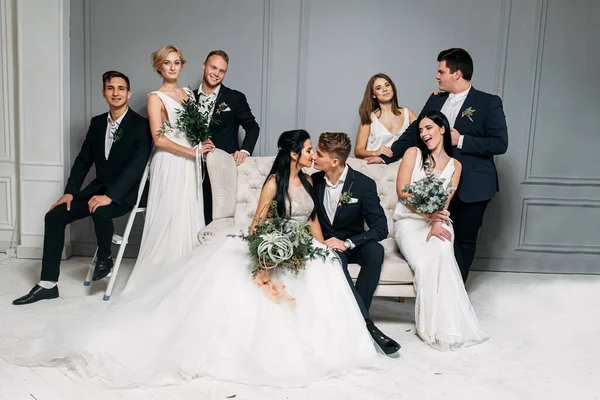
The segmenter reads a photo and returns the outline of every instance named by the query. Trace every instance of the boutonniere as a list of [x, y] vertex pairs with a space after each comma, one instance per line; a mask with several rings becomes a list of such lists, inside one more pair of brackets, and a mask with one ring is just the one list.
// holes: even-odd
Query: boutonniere
[[348, 191], [341, 194], [341, 195], [338, 202], [338, 207], [343, 206], [341, 205], [353, 204], [358, 203], [358, 199], [353, 197], [352, 193]]
[[229, 110], [229, 109], [228, 105], [224, 102], [221, 102], [217, 107], [216, 111], [215, 112], [216, 114], [220, 114], [221, 113]]
[[123, 134], [122, 128], [119, 125], [119, 127], [115, 132], [113, 135], [113, 142], [116, 142], [122, 138]]
[[471, 107], [469, 107], [462, 112], [461, 117], [467, 116], [472, 123], [473, 121], [472, 116], [476, 110]]

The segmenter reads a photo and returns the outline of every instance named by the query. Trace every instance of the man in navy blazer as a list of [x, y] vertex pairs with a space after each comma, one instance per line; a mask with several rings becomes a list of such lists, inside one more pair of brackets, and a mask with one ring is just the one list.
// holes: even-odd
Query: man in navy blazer
[[[440, 93], [431, 95], [421, 112], [436, 110], [445, 114], [450, 122], [453, 148], [452, 157], [460, 161], [463, 167], [458, 188], [449, 208], [455, 231], [455, 254], [465, 283], [475, 254], [477, 237], [485, 211], [491, 199], [499, 189], [497, 173], [493, 156], [505, 153], [508, 146], [507, 126], [501, 98], [497, 96], [477, 90], [470, 83], [473, 72], [473, 62], [468, 52], [460, 48], [453, 48], [440, 52], [437, 59], [439, 63], [436, 78], [439, 84]], [[414, 122], [392, 146], [393, 157], [384, 156], [367, 159], [368, 163], [393, 162], [401, 158], [409, 147], [415, 146], [419, 128]]]

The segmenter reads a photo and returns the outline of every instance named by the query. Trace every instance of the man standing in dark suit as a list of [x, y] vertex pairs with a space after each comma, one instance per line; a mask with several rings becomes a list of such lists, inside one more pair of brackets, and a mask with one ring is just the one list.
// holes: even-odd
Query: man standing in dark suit
[[[450, 122], [453, 148], [452, 156], [463, 164], [462, 173], [456, 194], [452, 199], [449, 209], [454, 224], [455, 236], [455, 254], [465, 283], [475, 254], [477, 237], [485, 211], [491, 199], [499, 189], [497, 173], [493, 156], [506, 153], [508, 145], [507, 127], [501, 99], [497, 96], [477, 90], [470, 83], [473, 72], [473, 62], [466, 50], [459, 48], [451, 48], [440, 53], [437, 58], [439, 65], [436, 77], [441, 93], [430, 97], [421, 112], [436, 110], [444, 113]], [[369, 163], [384, 162], [388, 163], [398, 160], [410, 146], [415, 146], [419, 128], [414, 122], [392, 146], [393, 157], [384, 156], [368, 159]]]
[[[320, 136], [315, 155], [314, 167], [321, 171], [312, 175], [316, 196], [316, 209], [326, 245], [339, 255], [347, 279], [350, 285], [370, 333], [373, 338], [386, 354], [396, 353], [400, 347], [395, 341], [382, 333], [374, 324], [369, 315], [369, 308], [379, 281], [384, 255], [384, 248], [379, 242], [388, 236], [387, 220], [378, 198], [376, 183], [370, 178], [348, 166], [346, 162], [351, 150], [351, 139], [344, 133], [324, 133]], [[355, 286], [348, 271], [348, 262], [360, 264], [361, 268]], [[365, 222], [369, 228], [365, 231]]]
[[[212, 115], [211, 134], [211, 140], [215, 147], [232, 154], [237, 166], [242, 164], [248, 156], [252, 154], [259, 136], [259, 126], [252, 113], [244, 94], [238, 91], [225, 87], [222, 83], [228, 68], [229, 58], [228, 54], [222, 50], [214, 50], [208, 54], [203, 65], [203, 78], [198, 90], [194, 92], [199, 105], [202, 110]], [[206, 175], [203, 184], [203, 191], [205, 223], [209, 224], [212, 220], [212, 193], [208, 174], [205, 170]], [[238, 134], [240, 126], [245, 130], [245, 136], [241, 148], [238, 139]]]
[[[40, 300], [57, 298], [59, 294], [57, 283], [59, 277], [61, 255], [64, 245], [64, 236], [66, 226], [76, 220], [91, 216], [94, 224], [98, 248], [96, 265], [93, 280], [103, 279], [110, 271], [113, 264], [111, 257], [111, 246], [114, 229], [112, 219], [127, 214], [135, 206], [139, 184], [150, 155], [152, 141], [148, 121], [143, 117], [128, 108], [127, 102], [131, 95], [129, 78], [118, 71], [108, 71], [102, 75], [103, 83], [102, 94], [109, 106], [109, 112], [93, 117], [79, 154], [75, 160], [63, 195], [51, 207], [45, 217], [45, 226], [41, 280], [28, 294], [13, 301], [14, 305], [30, 304]], [[92, 165], [96, 167], [96, 178], [81, 190], [82, 184]]]

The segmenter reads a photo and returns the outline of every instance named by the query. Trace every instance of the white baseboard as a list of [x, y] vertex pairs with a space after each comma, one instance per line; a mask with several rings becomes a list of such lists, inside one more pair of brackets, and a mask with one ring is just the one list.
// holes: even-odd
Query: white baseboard
[[[17, 248], [17, 258], [24, 259], [42, 259], [43, 255], [43, 247], [30, 247], [18, 245]], [[63, 260], [70, 258], [73, 254], [72, 250], [72, 246], [69, 242], [63, 250], [61, 258]]]

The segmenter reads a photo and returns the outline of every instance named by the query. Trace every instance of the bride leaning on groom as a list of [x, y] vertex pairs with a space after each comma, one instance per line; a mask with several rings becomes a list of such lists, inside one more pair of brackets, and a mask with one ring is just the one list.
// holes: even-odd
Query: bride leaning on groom
[[[358, 370], [383, 366], [386, 362], [380, 353], [395, 354], [401, 346], [376, 328], [367, 313], [381, 272], [383, 249], [378, 242], [387, 236], [387, 224], [374, 181], [345, 164], [351, 149], [350, 139], [343, 133], [322, 133], [315, 153], [308, 133], [303, 130], [285, 131], [278, 140], [279, 150], [261, 193], [252, 231], [271, 201], [278, 200], [280, 217], [309, 222], [315, 245], [336, 251], [336, 259], [311, 260], [300, 274], [276, 276], [296, 298], [296, 305], [277, 304], [265, 296], [251, 280], [252, 261], [247, 254], [247, 245], [239, 238], [231, 237], [199, 246], [193, 241], [202, 225], [202, 197], [197, 194], [192, 148], [183, 132], [174, 131], [168, 136], [157, 135], [166, 120], [173, 121], [182, 100], [192, 95], [177, 86], [177, 78], [183, 65], [181, 53], [175, 49], [153, 59], [163, 78], [163, 86], [148, 97], [151, 134], [156, 146], [152, 157], [147, 214], [141, 248], [152, 252], [139, 259], [125, 291], [107, 310], [77, 325], [71, 317], [65, 323], [49, 319], [47, 330], [0, 349], [0, 356], [11, 363], [29, 366], [70, 366], [84, 375], [143, 385], [166, 385], [205, 376], [221, 380], [277, 386], [297, 386]], [[480, 328], [464, 288], [452, 249], [452, 226], [435, 222], [430, 225], [424, 217], [399, 201], [394, 217], [395, 238], [415, 273], [417, 332], [426, 343], [444, 350], [479, 343], [488, 337]], [[111, 112], [94, 118], [81, 153], [90, 152], [85, 164], [78, 155], [67, 189], [87, 205], [87, 216], [105, 208], [98, 197], [120, 187], [122, 193], [135, 192], [150, 149], [148, 126], [144, 122], [136, 129], [124, 117], [120, 139], [120, 156], [139, 168], [118, 168], [128, 180], [115, 172], [111, 176], [98, 167], [114, 162], [108, 138], [118, 109], [138, 116], [125, 105], [130, 93], [126, 76], [103, 76], [105, 93], [116, 81], [120, 96], [105, 94]], [[442, 179], [455, 187], [460, 177], [460, 164], [449, 156], [448, 141], [450, 129], [443, 114], [436, 112], [420, 116], [418, 145], [408, 150], [398, 174], [398, 184], [414, 182], [424, 175], [423, 163], [432, 163]], [[50, 278], [42, 261], [42, 282], [14, 304], [24, 304], [57, 297], [58, 265]], [[82, 165], [88, 168], [96, 162], [98, 189], [79, 191]], [[348, 261], [361, 263], [361, 271], [355, 286], [347, 271]], [[309, 177], [301, 171], [313, 163], [321, 171]], [[338, 208], [341, 197], [351, 192], [356, 200]], [[108, 200], [125, 204], [123, 195]], [[64, 219], [59, 226], [63, 229], [71, 220]], [[207, 144], [202, 146], [203, 152], [213, 149]], [[60, 204], [67, 215], [69, 206]]]

